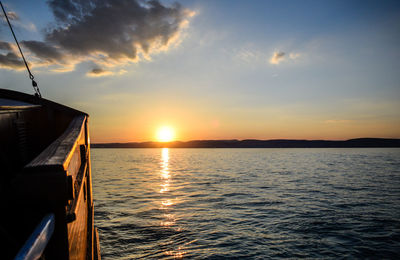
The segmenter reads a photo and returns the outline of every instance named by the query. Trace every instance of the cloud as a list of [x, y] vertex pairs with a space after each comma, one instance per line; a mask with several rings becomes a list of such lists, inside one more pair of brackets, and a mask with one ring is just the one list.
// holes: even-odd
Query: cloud
[[0, 50], [2, 50], [11, 51], [12, 49], [12, 45], [10, 43], [6, 42], [0, 41]]
[[62, 62], [64, 55], [56, 48], [43, 42], [37, 41], [21, 41], [21, 44], [28, 49], [37, 57], [40, 59], [51, 62]]
[[[25, 66], [20, 56], [16, 45], [9, 42], [0, 41], [0, 68], [5, 69], [9, 69], [20, 70], [25, 68]], [[10, 20], [14, 20], [18, 25], [21, 23], [18, 16], [15, 12], [10, 11], [6, 13], [9, 19]], [[0, 17], [2, 17], [5, 21], [4, 15], [0, 13]]]
[[[25, 21], [21, 19], [20, 18], [16, 12], [10, 11], [6, 13], [8, 14], [7, 15], [12, 24], [12, 26], [16, 28], [19, 27], [20, 27], [31, 32], [36, 32], [37, 30], [36, 25], [31, 22]], [[0, 18], [4, 19], [4, 23], [1, 24], [6, 27], [8, 31], [8, 25], [5, 18], [3, 13], [1, 11], [0, 16]]]
[[285, 52], [281, 51], [275, 51], [269, 61], [270, 64], [274, 64], [276, 65], [286, 60], [286, 56], [287, 57], [291, 60], [295, 60], [301, 57], [301, 55], [300, 53], [296, 53], [292, 52], [287, 55]]
[[[60, 66], [52, 71], [64, 71], [63, 67], [74, 68], [75, 64], [85, 61], [91, 61], [106, 67], [113, 67], [120, 66], [145, 59], [150, 60], [152, 54], [168, 50], [171, 45], [179, 43], [181, 30], [188, 26], [188, 19], [193, 16], [194, 12], [184, 8], [176, 2], [170, 6], [165, 6], [158, 1], [120, 0], [48, 0], [48, 4], [56, 20], [55, 26], [48, 28], [44, 35], [44, 41], [25, 41], [21, 42], [25, 48], [29, 50], [41, 65], [56, 65]], [[94, 69], [88, 75], [103, 75], [107, 72]]]
[[278, 52], [274, 52], [272, 56], [269, 61], [271, 65], [272, 64], [278, 64], [282, 61], [284, 60], [285, 56], [285, 52], [280, 51]]
[[32, 32], [37, 32], [37, 30], [36, 25], [31, 22], [25, 23], [21, 23], [20, 21], [19, 26], [20, 26], [24, 28], [24, 29], [29, 31]]
[[8, 42], [0, 41], [0, 68], [7, 69], [14, 69], [19, 70], [24, 68], [24, 63], [23, 63], [21, 58], [16, 54], [14, 46]]
[[[7, 18], [8, 16], [9, 20], [19, 20], [19, 16], [14, 12], [12, 11], [8, 11], [7, 14]], [[0, 17], [5, 19], [4, 14], [2, 13], [0, 13]]]
[[11, 69], [15, 69], [19, 70], [24, 68], [24, 64], [21, 59], [21, 58], [16, 55], [16, 54], [12, 52], [8, 52], [7, 54], [0, 54], [0, 68]]
[[101, 68], [97, 67], [95, 68], [94, 68], [87, 73], [87, 76], [92, 77], [96, 77], [109, 76], [115, 74], [111, 71], [105, 70]]
[[120, 75], [125, 74], [127, 71], [123, 69], [119, 69], [121, 70], [114, 72], [116, 71], [106, 70], [105, 69], [98, 67], [94, 67], [96, 68], [91, 69], [86, 75], [90, 77], [101, 77], [105, 76]]

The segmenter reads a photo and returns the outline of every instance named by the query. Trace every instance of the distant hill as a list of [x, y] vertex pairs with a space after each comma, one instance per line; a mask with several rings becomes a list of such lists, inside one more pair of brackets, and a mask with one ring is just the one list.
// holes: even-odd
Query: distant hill
[[160, 142], [140, 142], [118, 143], [99, 143], [91, 144], [91, 148], [161, 148], [165, 147], [172, 148], [354, 148], [383, 147], [400, 147], [400, 139], [372, 138], [359, 138], [357, 139], [352, 139], [340, 141], [324, 140], [289, 140], [285, 139], [267, 140], [245, 139], [247, 140], [196, 140], [184, 142], [178, 141], [164, 143]]

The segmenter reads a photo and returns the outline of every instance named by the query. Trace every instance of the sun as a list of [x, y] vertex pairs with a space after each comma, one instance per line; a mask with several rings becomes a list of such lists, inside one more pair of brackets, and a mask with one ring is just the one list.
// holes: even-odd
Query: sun
[[159, 128], [156, 135], [157, 141], [162, 142], [168, 142], [173, 141], [174, 137], [174, 131], [171, 127], [167, 126], [162, 126], [164, 127]]

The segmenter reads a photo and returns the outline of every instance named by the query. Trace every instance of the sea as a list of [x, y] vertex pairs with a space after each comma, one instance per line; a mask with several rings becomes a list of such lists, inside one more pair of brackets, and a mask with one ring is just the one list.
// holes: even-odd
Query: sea
[[293, 258], [322, 259], [400, 259], [400, 148], [366, 148], [254, 149], [191, 149], [150, 148], [146, 149], [91, 149], [95, 212], [95, 223], [99, 231], [102, 259], [259, 259]]

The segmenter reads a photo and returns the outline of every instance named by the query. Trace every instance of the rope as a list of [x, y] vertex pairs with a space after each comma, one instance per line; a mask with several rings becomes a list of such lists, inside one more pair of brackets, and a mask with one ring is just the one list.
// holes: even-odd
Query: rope
[[35, 92], [35, 95], [41, 98], [41, 94], [38, 86], [35, 80], [34, 81], [34, 77], [30, 70], [27, 62], [20, 47], [19, 43], [12, 28], [11, 24], [9, 20], [6, 12], [1, 1], [0, 0], [0, 4], [3, 12], [8, 24], [13, 36], [15, 41], [17, 45], [23, 60], [27, 70], [29, 74], [29, 78], [31, 79], [33, 88]]

